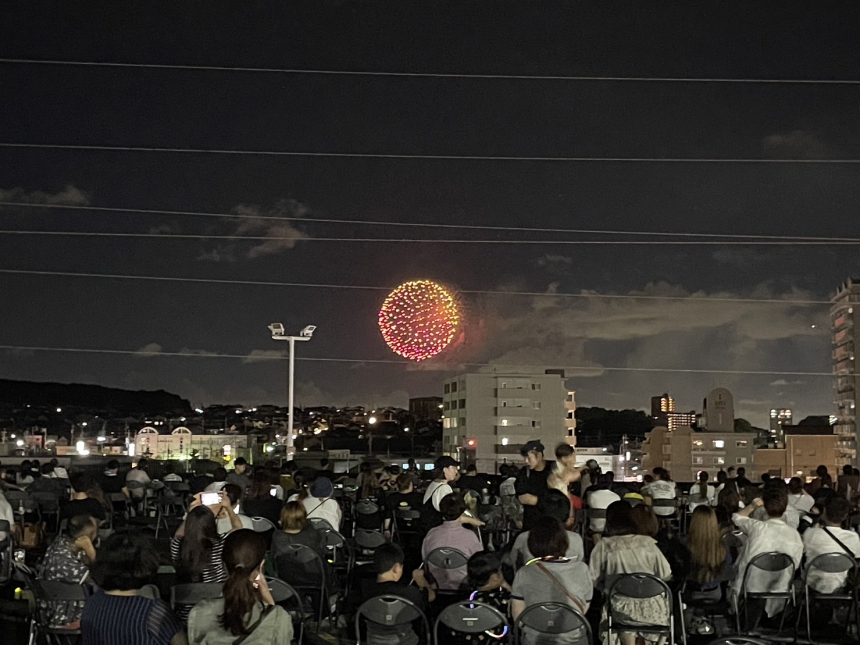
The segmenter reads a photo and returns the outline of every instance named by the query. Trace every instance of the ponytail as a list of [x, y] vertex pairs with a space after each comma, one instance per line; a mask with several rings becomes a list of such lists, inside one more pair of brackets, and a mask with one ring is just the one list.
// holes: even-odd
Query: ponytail
[[250, 577], [251, 573], [242, 566], [238, 565], [231, 570], [228, 578], [223, 587], [224, 612], [219, 618], [220, 623], [223, 628], [236, 636], [247, 635], [248, 629], [246, 618], [250, 619], [253, 608], [259, 601], [257, 592]]

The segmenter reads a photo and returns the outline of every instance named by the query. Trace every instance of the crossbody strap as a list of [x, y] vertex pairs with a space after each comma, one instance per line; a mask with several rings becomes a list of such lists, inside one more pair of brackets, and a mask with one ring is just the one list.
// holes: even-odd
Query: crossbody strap
[[586, 614], [586, 609], [580, 600], [570, 593], [552, 573], [545, 567], [543, 563], [539, 561], [535, 563], [537, 567], [551, 579], [554, 584], [560, 588], [571, 601], [572, 601], [582, 614]]
[[836, 542], [847, 555], [853, 559], [851, 560], [857, 559], [853, 551], [852, 551], [840, 540], [825, 526], [822, 526], [823, 530]]
[[255, 622], [249, 627], [247, 632], [234, 640], [232, 645], [241, 645], [254, 631], [262, 622], [268, 614], [269, 615], [274, 609], [276, 605], [267, 605], [267, 607], [262, 610], [261, 614]]

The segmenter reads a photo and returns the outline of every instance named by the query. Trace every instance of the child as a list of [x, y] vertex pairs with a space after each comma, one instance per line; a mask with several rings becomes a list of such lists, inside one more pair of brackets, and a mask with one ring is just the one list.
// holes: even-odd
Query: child
[[[497, 554], [490, 552], [484, 551], [472, 555], [469, 559], [467, 564], [468, 574], [465, 584], [471, 592], [469, 599], [489, 605], [498, 610], [503, 616], [508, 616], [508, 605], [510, 598], [511, 587], [504, 578], [501, 569], [501, 561]], [[500, 641], [505, 635], [503, 627], [499, 629], [476, 634], [465, 634], [452, 631], [447, 642], [461, 644], [484, 644]]]

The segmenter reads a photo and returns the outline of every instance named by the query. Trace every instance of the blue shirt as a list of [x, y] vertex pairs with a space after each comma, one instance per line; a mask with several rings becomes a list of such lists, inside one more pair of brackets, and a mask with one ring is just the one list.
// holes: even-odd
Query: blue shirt
[[160, 599], [156, 600], [139, 596], [117, 596], [99, 592], [88, 599], [83, 611], [81, 622], [83, 645], [168, 645], [175, 635], [183, 631], [182, 623], [171, 613], [169, 606]]

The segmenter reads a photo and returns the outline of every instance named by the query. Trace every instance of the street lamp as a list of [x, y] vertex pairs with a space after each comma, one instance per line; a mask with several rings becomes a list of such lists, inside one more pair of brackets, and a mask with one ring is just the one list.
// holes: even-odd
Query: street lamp
[[271, 332], [273, 341], [289, 341], [288, 395], [288, 429], [286, 447], [287, 445], [287, 456], [288, 460], [293, 459], [294, 447], [293, 423], [294, 409], [294, 367], [295, 341], [309, 341], [317, 327], [310, 325], [303, 328], [298, 336], [286, 336], [283, 323], [272, 323], [268, 327]]

